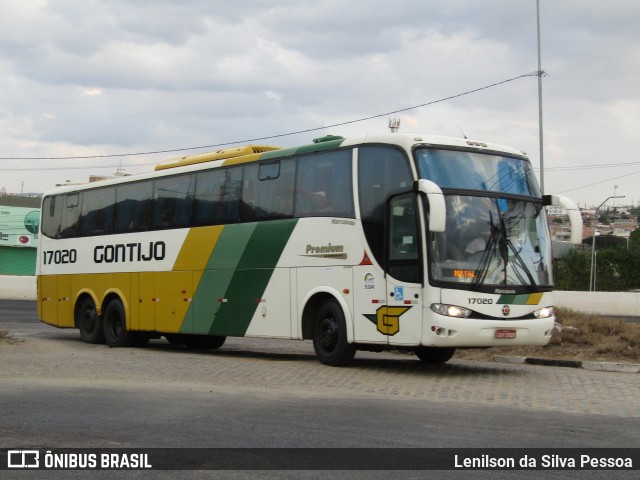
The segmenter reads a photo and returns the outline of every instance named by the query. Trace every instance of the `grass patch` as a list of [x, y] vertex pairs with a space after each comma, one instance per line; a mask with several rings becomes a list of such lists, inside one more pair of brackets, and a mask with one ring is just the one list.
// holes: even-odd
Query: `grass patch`
[[560, 326], [554, 333], [548, 347], [560, 347], [585, 346], [597, 354], [610, 354], [618, 358], [640, 361], [640, 323], [633, 323], [613, 318], [576, 312], [564, 309], [557, 309], [557, 319]]
[[640, 323], [634, 323], [600, 315], [582, 313], [567, 309], [557, 308], [556, 315], [558, 326], [555, 330], [548, 345], [540, 347], [515, 346], [511, 347], [497, 347], [480, 350], [469, 350], [459, 349], [456, 353], [456, 358], [479, 359], [490, 359], [495, 355], [513, 355], [554, 359], [640, 363]]

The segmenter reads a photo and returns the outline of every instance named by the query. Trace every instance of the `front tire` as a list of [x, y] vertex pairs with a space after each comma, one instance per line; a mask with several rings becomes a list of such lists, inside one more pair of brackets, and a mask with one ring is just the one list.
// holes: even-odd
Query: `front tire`
[[86, 343], [95, 344], [101, 344], [105, 343], [102, 320], [97, 312], [95, 303], [91, 297], [85, 297], [78, 306], [75, 316], [76, 324], [79, 330], [81, 339]]
[[319, 307], [316, 313], [313, 326], [313, 343], [316, 356], [321, 363], [331, 366], [344, 366], [350, 363], [354, 358], [356, 351], [355, 345], [348, 343], [345, 318], [341, 306], [334, 300], [325, 300]]
[[110, 347], [129, 347], [135, 345], [137, 338], [135, 333], [127, 329], [126, 315], [122, 302], [118, 299], [111, 301], [106, 308], [103, 320], [104, 334], [106, 344]]
[[415, 353], [421, 361], [422, 363], [429, 364], [440, 364], [445, 363], [452, 358], [454, 354], [456, 349], [451, 347], [423, 347], [425, 346], [415, 349]]

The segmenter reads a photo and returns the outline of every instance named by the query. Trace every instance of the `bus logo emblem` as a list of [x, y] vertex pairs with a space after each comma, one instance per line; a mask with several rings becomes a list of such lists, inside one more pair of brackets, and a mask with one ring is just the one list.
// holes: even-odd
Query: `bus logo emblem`
[[376, 325], [377, 331], [384, 335], [392, 336], [398, 333], [400, 317], [412, 307], [386, 306], [382, 306], [376, 310], [376, 314], [365, 314], [364, 316]]
[[504, 316], [508, 316], [510, 313], [510, 307], [508, 305], [504, 305], [502, 308], [502, 313]]

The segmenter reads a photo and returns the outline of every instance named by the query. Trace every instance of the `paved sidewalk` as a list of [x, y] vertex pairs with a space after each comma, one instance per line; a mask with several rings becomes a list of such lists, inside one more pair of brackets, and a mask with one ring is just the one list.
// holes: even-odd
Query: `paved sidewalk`
[[135, 383], [141, 390], [148, 386], [210, 391], [219, 386], [247, 389], [252, 392], [266, 390], [292, 396], [371, 396], [401, 400], [406, 399], [477, 405], [487, 405], [581, 414], [590, 414], [640, 418], [640, 375], [532, 365], [461, 360], [452, 359], [448, 364], [438, 366], [424, 366], [412, 356], [389, 353], [358, 352], [355, 362], [349, 368], [333, 368], [322, 365], [315, 359], [311, 343], [285, 340], [231, 339], [218, 351], [192, 351], [171, 346], [162, 340], [154, 341], [145, 349], [111, 349], [106, 346], [83, 344], [75, 330], [61, 330], [39, 324], [21, 325], [0, 323], [0, 329], [11, 329], [19, 341], [14, 344], [0, 343], [0, 378], [19, 378], [29, 382], [60, 382], [61, 386], [76, 383], [90, 383], [100, 388], [114, 388], [123, 383]]

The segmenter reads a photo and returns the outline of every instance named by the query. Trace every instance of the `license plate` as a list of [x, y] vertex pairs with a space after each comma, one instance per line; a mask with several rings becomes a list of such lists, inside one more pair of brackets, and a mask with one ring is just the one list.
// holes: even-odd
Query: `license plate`
[[500, 329], [495, 331], [495, 338], [500, 339], [511, 339], [516, 338], [517, 331], [514, 329]]

